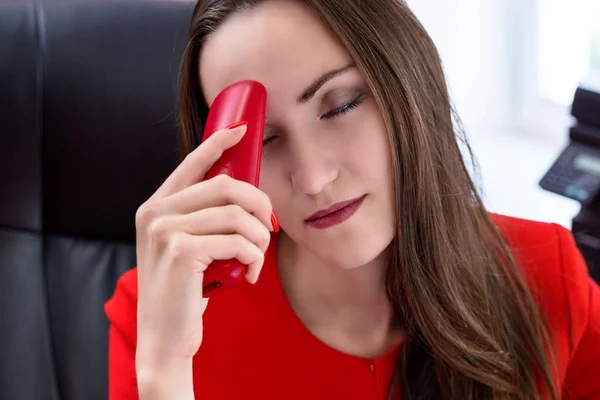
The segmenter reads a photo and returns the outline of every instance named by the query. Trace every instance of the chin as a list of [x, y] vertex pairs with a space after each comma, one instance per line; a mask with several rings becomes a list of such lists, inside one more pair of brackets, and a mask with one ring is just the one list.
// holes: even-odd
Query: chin
[[358, 268], [372, 262], [386, 253], [393, 240], [393, 232], [391, 228], [389, 232], [384, 232], [363, 228], [329, 240], [316, 240], [312, 247], [314, 252], [322, 259], [328, 263], [342, 269], [351, 269]]
[[317, 229], [313, 227], [309, 227], [302, 222], [303, 226], [297, 225], [285, 233], [293, 243], [305, 249], [327, 264], [340, 269], [355, 269], [370, 263], [387, 252], [394, 238], [396, 230], [392, 220], [389, 216], [392, 212], [387, 212], [387, 204], [377, 205], [366, 201], [361, 210], [353, 216], [341, 224], [324, 229]]
[[355, 269], [371, 263], [385, 255], [385, 254], [389, 248], [389, 243], [385, 243], [372, 246], [368, 246], [364, 244], [360, 246], [355, 246], [351, 249], [345, 248], [342, 257], [335, 257], [337, 259], [337, 265], [344, 269]]

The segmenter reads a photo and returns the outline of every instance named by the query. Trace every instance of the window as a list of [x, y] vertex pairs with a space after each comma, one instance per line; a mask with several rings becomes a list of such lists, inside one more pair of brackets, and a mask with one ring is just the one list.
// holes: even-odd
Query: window
[[517, 125], [525, 131], [532, 131], [537, 135], [541, 135], [560, 140], [566, 139], [569, 127], [572, 123], [570, 108], [575, 91], [579, 85], [590, 86], [600, 91], [600, 0], [514, 0], [518, 5], [514, 14], [520, 35], [517, 42], [517, 89], [516, 108]]
[[580, 83], [600, 73], [600, 0], [539, 0], [538, 9], [538, 93], [545, 100], [553, 102], [566, 107], [571, 103], [575, 90]]

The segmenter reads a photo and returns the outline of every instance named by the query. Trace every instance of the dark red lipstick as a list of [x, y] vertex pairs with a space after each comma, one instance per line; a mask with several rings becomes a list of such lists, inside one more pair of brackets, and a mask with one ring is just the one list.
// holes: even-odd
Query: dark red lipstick
[[346, 201], [337, 203], [324, 210], [319, 210], [304, 220], [309, 225], [318, 229], [325, 229], [339, 224], [350, 218], [361, 206], [364, 200], [365, 196]]

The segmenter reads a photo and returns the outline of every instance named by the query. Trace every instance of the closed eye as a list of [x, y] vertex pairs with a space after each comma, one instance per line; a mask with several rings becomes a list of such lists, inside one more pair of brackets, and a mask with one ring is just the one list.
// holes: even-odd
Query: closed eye
[[328, 119], [345, 114], [346, 113], [359, 106], [364, 100], [364, 96], [362, 94], [349, 103], [346, 104], [323, 115], [320, 119]]
[[263, 141], [263, 146], [265, 146], [270, 143], [278, 137], [276, 136], [272, 136], [265, 138]]
[[[361, 105], [365, 98], [363, 94], [362, 94], [350, 102], [340, 107], [328, 112], [320, 117], [321, 120], [326, 119], [330, 119], [345, 114]], [[263, 141], [263, 147], [269, 144], [279, 137], [275, 135], [265, 138]]]

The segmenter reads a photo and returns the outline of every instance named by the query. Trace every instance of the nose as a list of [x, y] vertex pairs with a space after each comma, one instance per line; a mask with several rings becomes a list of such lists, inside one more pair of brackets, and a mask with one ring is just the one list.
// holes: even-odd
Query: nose
[[310, 195], [315, 195], [321, 192], [329, 186], [337, 177], [339, 173], [339, 165], [331, 151], [317, 146], [313, 147], [304, 144], [296, 147], [292, 153], [293, 160], [292, 161], [291, 179], [294, 190], [300, 193]]

